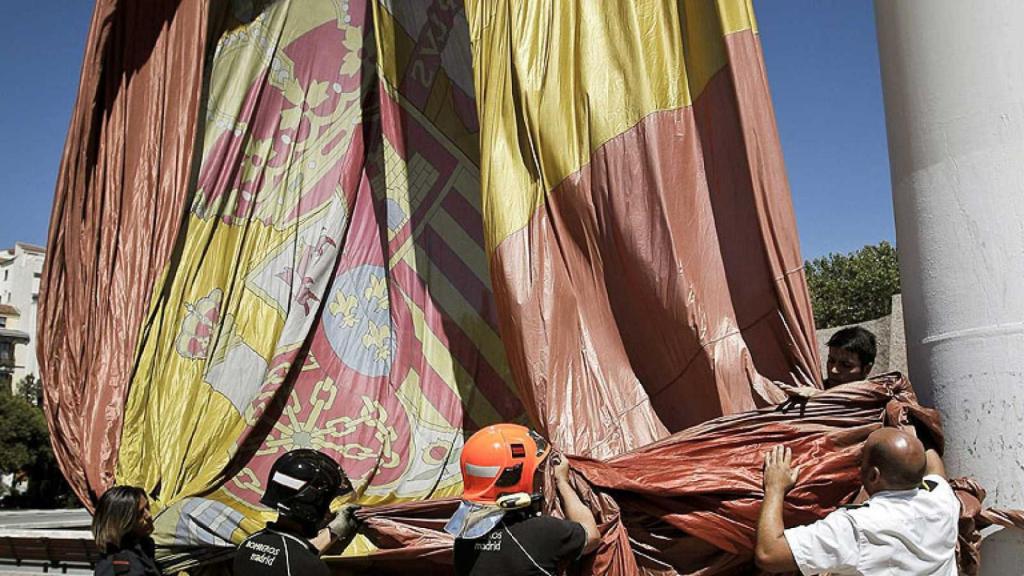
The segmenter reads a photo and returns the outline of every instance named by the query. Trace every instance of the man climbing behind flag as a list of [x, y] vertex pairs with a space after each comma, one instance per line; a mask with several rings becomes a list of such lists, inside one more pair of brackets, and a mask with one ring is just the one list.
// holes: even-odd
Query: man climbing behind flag
[[446, 531], [455, 536], [454, 553], [455, 572], [458, 576], [479, 575], [495, 576], [554, 575], [567, 563], [593, 551], [601, 540], [593, 515], [581, 501], [569, 481], [568, 462], [559, 452], [551, 455], [556, 486], [567, 520], [543, 515], [540, 511], [543, 468], [550, 453], [548, 443], [536, 433], [522, 426], [513, 424], [497, 424], [482, 429], [468, 439], [463, 449], [460, 462], [464, 485], [463, 502], [446, 526]]
[[836, 331], [827, 342], [828, 352], [825, 379], [823, 383], [824, 390], [809, 386], [794, 386], [784, 383], [776, 383], [789, 397], [798, 400], [806, 400], [837, 386], [867, 379], [873, 367], [877, 352], [876, 335], [861, 326], [852, 326]]

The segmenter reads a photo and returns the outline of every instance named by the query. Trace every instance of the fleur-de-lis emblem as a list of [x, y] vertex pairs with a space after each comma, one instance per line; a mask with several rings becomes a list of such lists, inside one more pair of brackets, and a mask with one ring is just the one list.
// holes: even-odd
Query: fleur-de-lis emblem
[[369, 285], [364, 292], [364, 298], [368, 301], [376, 305], [379, 310], [388, 310], [388, 297], [387, 284], [383, 277], [372, 275], [369, 278]]
[[390, 356], [390, 341], [391, 337], [389, 324], [383, 323], [380, 326], [371, 320], [368, 323], [367, 333], [363, 335], [362, 341], [365, 347], [375, 350], [375, 358], [380, 361], [386, 361]]
[[341, 317], [341, 323], [346, 327], [350, 328], [354, 326], [358, 323], [358, 318], [356, 315], [356, 310], [358, 303], [358, 299], [353, 295], [345, 295], [342, 291], [338, 291], [335, 298], [329, 305], [329, 310], [332, 315]]

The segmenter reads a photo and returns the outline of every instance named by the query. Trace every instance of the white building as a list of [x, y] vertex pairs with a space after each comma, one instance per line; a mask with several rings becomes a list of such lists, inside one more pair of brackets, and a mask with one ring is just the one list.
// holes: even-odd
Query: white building
[[28, 334], [28, 344], [14, 347], [14, 368], [11, 378], [15, 385], [29, 374], [39, 377], [36, 349], [37, 336], [36, 332], [38, 301], [41, 275], [45, 254], [45, 248], [26, 243], [18, 242], [14, 247], [0, 251], [0, 303], [14, 307], [18, 316], [18, 330]]
[[[18, 329], [20, 316], [16, 308], [10, 305], [0, 303], [0, 392], [6, 393], [13, 391], [14, 379], [13, 375], [19, 366], [14, 359], [17, 348], [26, 346], [29, 341], [28, 334]], [[4, 482], [0, 480], [0, 486]]]

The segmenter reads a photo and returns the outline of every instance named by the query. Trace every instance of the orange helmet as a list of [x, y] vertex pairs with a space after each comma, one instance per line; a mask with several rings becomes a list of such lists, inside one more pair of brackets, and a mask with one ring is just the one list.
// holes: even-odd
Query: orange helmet
[[518, 424], [496, 424], [484, 428], [475, 433], [465, 442], [460, 459], [464, 489], [462, 499], [472, 502], [492, 505], [503, 495], [534, 492], [534, 474], [549, 452], [549, 443], [533, 431]]

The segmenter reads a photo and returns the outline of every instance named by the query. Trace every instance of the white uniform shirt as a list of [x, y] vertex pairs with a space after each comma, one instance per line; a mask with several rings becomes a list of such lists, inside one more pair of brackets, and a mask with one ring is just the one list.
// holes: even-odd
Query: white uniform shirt
[[802, 575], [815, 575], [828, 572], [837, 576], [859, 575], [868, 576], [956, 576], [955, 548], [957, 540], [960, 504], [946, 480], [936, 475], [925, 476], [926, 489], [878, 492], [864, 506], [834, 511], [825, 518], [813, 524], [785, 530], [785, 536]]

